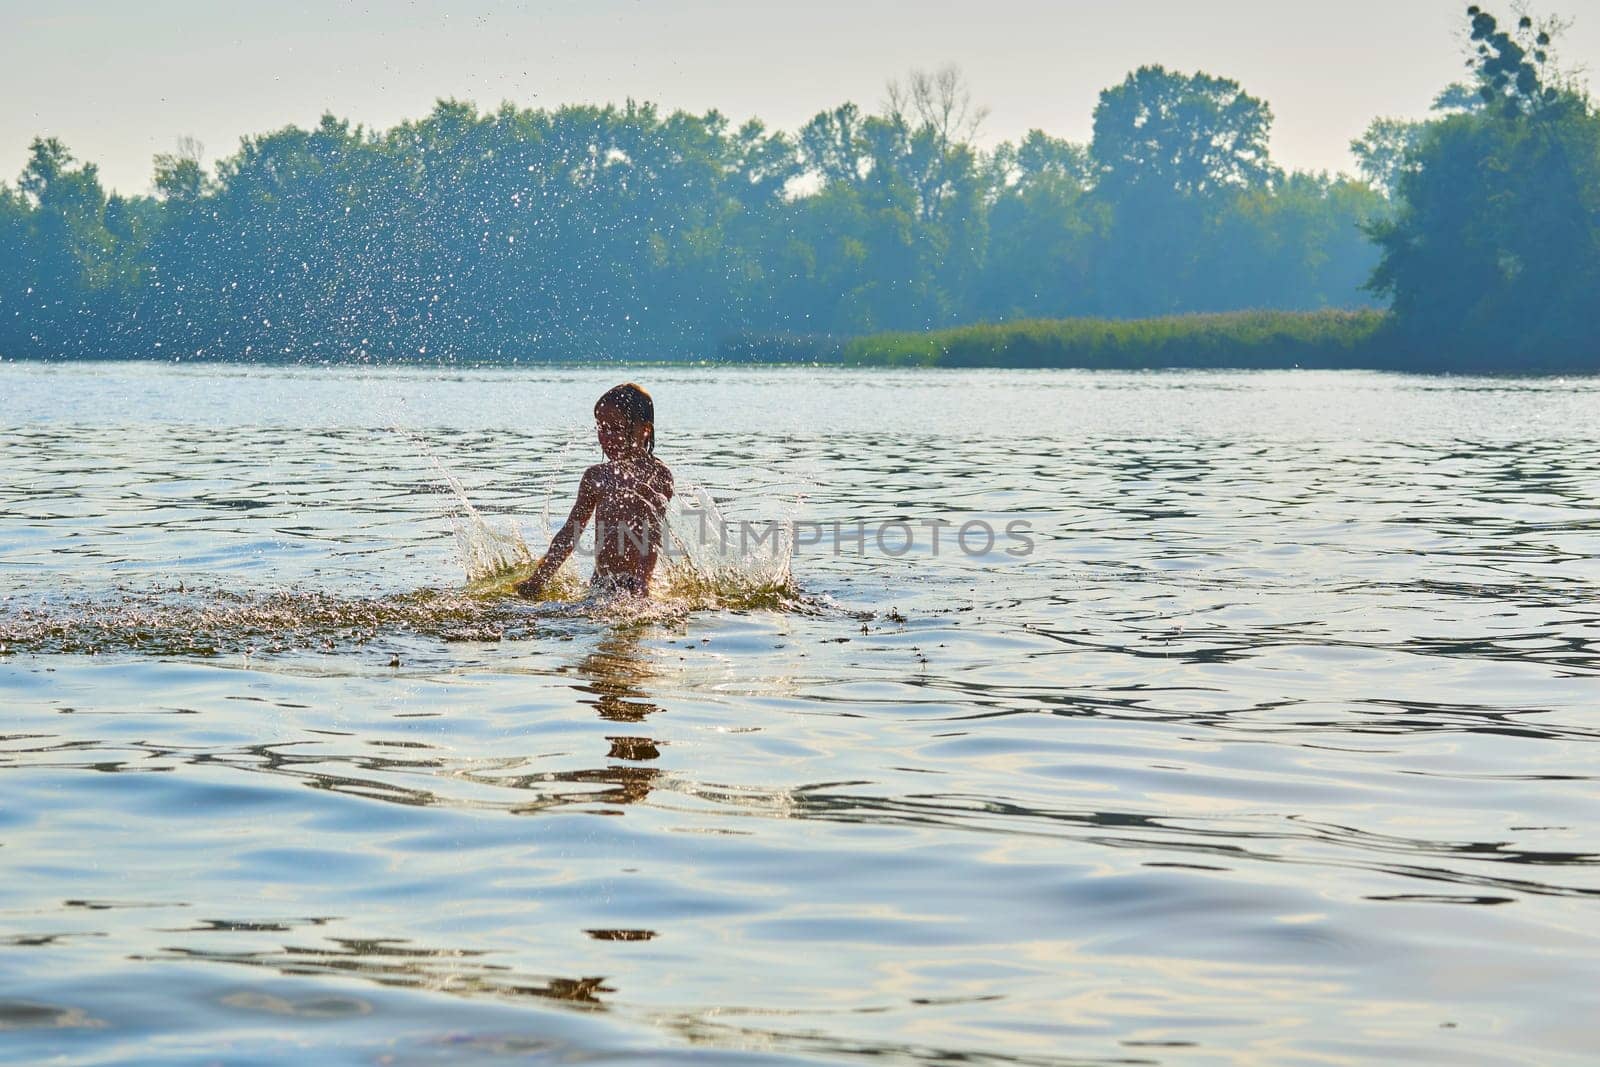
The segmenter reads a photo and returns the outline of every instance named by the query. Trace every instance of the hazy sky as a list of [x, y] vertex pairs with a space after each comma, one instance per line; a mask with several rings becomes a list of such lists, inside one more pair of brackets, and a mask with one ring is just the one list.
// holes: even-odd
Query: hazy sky
[[[1288, 168], [1350, 169], [1346, 145], [1377, 114], [1421, 116], [1437, 89], [1461, 76], [1464, 0], [1120, 0], [966, 0], [810, 0], [804, 3], [727, 0], [610, 0], [442, 3], [431, 0], [231, 2], [227, 0], [56, 0], [54, 12], [37, 0], [0, 0], [0, 179], [13, 181], [35, 134], [60, 136], [79, 158], [97, 162], [107, 185], [128, 193], [148, 190], [152, 156], [189, 134], [204, 143], [208, 163], [235, 151], [240, 137], [292, 124], [312, 125], [325, 110], [377, 128], [424, 115], [439, 96], [533, 106], [640, 99], [699, 112], [714, 107], [736, 120], [754, 116], [791, 131], [817, 111], [850, 100], [872, 109], [882, 101], [884, 80], [916, 67], [960, 64], [978, 100], [992, 108], [981, 140], [1015, 139], [1034, 126], [1076, 140], [1088, 140], [1097, 93], [1143, 62], [1234, 77], [1275, 109], [1273, 155]], [[1573, 17], [1563, 50], [1566, 65], [1593, 68], [1600, 55], [1600, 5], [1593, 0], [1558, 0], [1537, 10]]]

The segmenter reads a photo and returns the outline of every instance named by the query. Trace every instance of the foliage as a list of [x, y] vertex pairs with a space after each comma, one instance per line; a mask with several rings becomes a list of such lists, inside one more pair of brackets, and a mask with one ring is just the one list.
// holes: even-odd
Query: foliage
[[1158, 66], [1145, 66], [1128, 75], [1122, 84], [1103, 92], [1094, 113], [1093, 154], [1106, 184], [1118, 196], [1146, 189], [1197, 197], [1229, 189], [1248, 189], [1271, 181], [1277, 172], [1269, 160], [1267, 143], [1272, 119], [1270, 106], [1243, 92], [1238, 82], [1201, 73], [1185, 76]]
[[[1397, 197], [1402, 176], [1416, 167], [1416, 153], [1426, 132], [1437, 119], [1416, 121], [1387, 117], [1374, 118], [1360, 138], [1351, 141], [1349, 147], [1356, 160], [1358, 173], [1368, 184], [1388, 198]], [[1453, 83], [1435, 95], [1430, 110], [1439, 116], [1478, 111], [1488, 105], [1476, 90], [1460, 83]]]
[[[1359, 181], [1280, 171], [1266, 153], [1272, 110], [1226, 77], [1143, 67], [1100, 95], [1092, 144], [1074, 144], [1038, 130], [985, 151], [975, 141], [984, 115], [955, 69], [907, 74], [873, 113], [849, 103], [821, 112], [793, 135], [718, 114], [664, 113], [648, 104], [484, 111], [451, 99], [390, 130], [370, 130], [329, 115], [308, 130], [293, 126], [249, 137], [210, 167], [196, 143], [156, 157], [149, 196], [106, 196], [93, 166], [76, 162], [58, 141], [38, 140], [15, 187], [0, 186], [0, 356], [270, 359], [763, 358], [833, 358], [838, 338], [887, 331], [934, 330], [965, 322], [1092, 316], [1115, 318], [1272, 308], [1295, 311], [1377, 304], [1363, 286], [1379, 256], [1361, 229], [1395, 222], [1385, 189], [1422, 164], [1422, 138], [1383, 141], [1391, 159]], [[1405, 307], [1410, 277], [1396, 258], [1377, 289]], [[1493, 31], [1482, 42], [1495, 56], [1510, 55]], [[1521, 67], [1498, 92], [1515, 93]]]
[[1494, 17], [1475, 6], [1468, 10], [1474, 47], [1471, 64], [1484, 107], [1456, 113], [1427, 126], [1398, 181], [1398, 206], [1394, 217], [1374, 222], [1370, 231], [1383, 256], [1370, 284], [1375, 291], [1392, 299], [1397, 331], [1458, 352], [1462, 365], [1532, 369], [1595, 366], [1600, 360], [1600, 308], [1593, 297], [1600, 285], [1600, 117], [1586, 96], [1555, 73], [1551, 58], [1552, 30], [1523, 15], [1515, 32], [1502, 31]]
[[1368, 367], [1393, 365], [1401, 360], [1383, 349], [1384, 314], [1377, 311], [1329, 311], [1300, 313], [1259, 311], [1122, 320], [1095, 319], [1029, 320], [1005, 324], [970, 326], [928, 333], [888, 333], [855, 339], [845, 346], [844, 362], [856, 365], [1041, 368], [1149, 369], [1153, 368]]
[[1414, 162], [1416, 150], [1427, 128], [1427, 123], [1380, 116], [1373, 120], [1361, 137], [1350, 142], [1350, 150], [1356, 161], [1359, 175], [1374, 188], [1386, 196], [1393, 197], [1407, 168]]
[[1378, 210], [1378, 199], [1314, 174], [1285, 176], [1270, 160], [1267, 148], [1273, 113], [1264, 102], [1244, 92], [1237, 82], [1201, 73], [1189, 75], [1147, 65], [1100, 95], [1090, 153], [1094, 184], [1088, 198], [1096, 231], [1090, 243], [1091, 259], [1072, 265], [1083, 280], [1084, 296], [1071, 311], [1118, 316], [1224, 311], [1250, 305], [1302, 309], [1363, 303], [1352, 295], [1373, 263], [1358, 228]]

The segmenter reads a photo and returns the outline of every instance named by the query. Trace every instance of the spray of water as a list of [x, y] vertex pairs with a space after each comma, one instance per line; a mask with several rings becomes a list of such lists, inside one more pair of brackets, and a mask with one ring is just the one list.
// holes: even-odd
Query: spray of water
[[[653, 617], [707, 610], [751, 610], [804, 611], [814, 605], [798, 588], [792, 575], [792, 525], [788, 520], [771, 523], [758, 546], [725, 519], [709, 492], [694, 485], [682, 493], [667, 514], [665, 545], [648, 600], [588, 589], [570, 559], [546, 586], [539, 599], [569, 605], [589, 615]], [[458, 480], [449, 482], [459, 495], [455, 530], [471, 596], [489, 599], [514, 596], [516, 584], [531, 575], [539, 562], [515, 527], [494, 525], [467, 502]]]
[[181, 586], [82, 596], [55, 595], [43, 599], [0, 603], [0, 654], [85, 654], [131, 652], [150, 655], [197, 655], [271, 653], [294, 651], [335, 652], [384, 638], [418, 636], [447, 641], [496, 641], [533, 635], [535, 616], [513, 601], [487, 601], [450, 590], [425, 590], [388, 597], [352, 597], [320, 592], [247, 593], [224, 587]]
[[82, 596], [9, 597], [0, 601], [0, 654], [134, 652], [143, 654], [202, 655], [300, 650], [333, 651], [405, 634], [449, 641], [496, 641], [530, 636], [551, 617], [587, 618], [614, 624], [679, 620], [691, 612], [723, 610], [819, 611], [823, 604], [799, 591], [791, 571], [791, 515], [765, 528], [771, 532], [752, 546], [737, 525], [727, 523], [711, 495], [699, 486], [684, 490], [667, 514], [666, 545], [648, 598], [591, 589], [572, 560], [560, 569], [534, 604], [514, 594], [516, 584], [531, 574], [539, 561], [514, 523], [494, 521], [473, 505], [460, 479], [423, 447], [452, 496], [450, 509], [465, 586], [374, 597], [353, 597], [323, 592], [243, 592], [232, 588], [191, 585]]
[[799, 610], [810, 603], [799, 590], [792, 573], [793, 541], [793, 511], [774, 522], [755, 527], [765, 535], [754, 544], [743, 526], [728, 523], [708, 491], [694, 485], [683, 495], [678, 506], [669, 512], [667, 530], [672, 549], [664, 565], [664, 598], [685, 602], [691, 610], [746, 609]]

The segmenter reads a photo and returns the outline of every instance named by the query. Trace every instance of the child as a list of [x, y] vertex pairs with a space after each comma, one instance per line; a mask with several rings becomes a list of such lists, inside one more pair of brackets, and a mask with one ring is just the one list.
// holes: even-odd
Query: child
[[596, 558], [592, 585], [646, 597], [662, 541], [666, 506], [674, 492], [670, 469], [654, 456], [654, 413], [652, 397], [641, 387], [630, 382], [608, 390], [594, 406], [598, 441], [608, 461], [591, 467], [584, 473], [573, 509], [531, 577], [515, 586], [519, 595], [535, 598], [571, 553], [592, 513], [596, 519], [595, 538]]

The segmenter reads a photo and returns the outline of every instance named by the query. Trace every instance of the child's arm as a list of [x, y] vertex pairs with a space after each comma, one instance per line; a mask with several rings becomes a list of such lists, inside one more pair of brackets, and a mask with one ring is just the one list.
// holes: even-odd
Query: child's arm
[[596, 507], [599, 497], [599, 475], [596, 468], [591, 468], [583, 475], [575, 502], [564, 525], [552, 540], [545, 555], [529, 578], [517, 584], [515, 592], [524, 597], [536, 597], [544, 586], [570, 555]]

